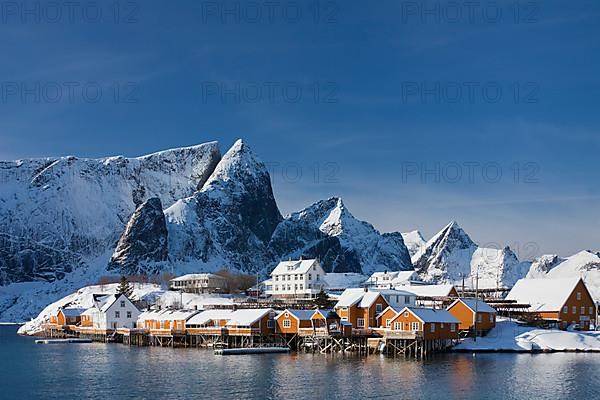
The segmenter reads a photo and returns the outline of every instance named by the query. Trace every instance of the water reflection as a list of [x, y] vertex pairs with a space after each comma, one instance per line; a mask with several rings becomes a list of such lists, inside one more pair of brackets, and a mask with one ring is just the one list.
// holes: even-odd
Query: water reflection
[[376, 356], [361, 358], [353, 356], [310, 354], [238, 356], [215, 356], [208, 350], [156, 348], [140, 348], [101, 344], [77, 345], [35, 345], [32, 340], [13, 337], [0, 342], [0, 384], [3, 399], [24, 398], [64, 399], [64, 388], [71, 388], [82, 397], [97, 399], [116, 397], [141, 398], [234, 398], [287, 399], [304, 398], [333, 399], [361, 398], [462, 399], [600, 398], [597, 374], [600, 369], [600, 355], [566, 353], [558, 354], [443, 354], [425, 362]]

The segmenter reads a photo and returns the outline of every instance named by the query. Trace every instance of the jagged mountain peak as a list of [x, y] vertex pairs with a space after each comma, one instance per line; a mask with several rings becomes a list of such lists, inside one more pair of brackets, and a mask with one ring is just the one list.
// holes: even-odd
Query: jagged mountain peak
[[242, 183], [249, 180], [254, 181], [258, 179], [263, 179], [269, 175], [265, 165], [242, 139], [238, 139], [232, 146], [223, 156], [206, 182], [202, 190], [207, 191], [219, 186], [224, 182], [229, 182]]
[[414, 229], [413, 231], [401, 233], [405, 244], [409, 251], [411, 258], [421, 249], [426, 245], [426, 241], [420, 231]]

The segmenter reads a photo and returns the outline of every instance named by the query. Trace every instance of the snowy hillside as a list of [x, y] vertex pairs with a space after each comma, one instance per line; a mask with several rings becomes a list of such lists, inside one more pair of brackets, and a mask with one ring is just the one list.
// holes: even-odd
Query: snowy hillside
[[456, 222], [452, 221], [437, 234], [433, 237], [412, 256], [412, 261], [415, 269], [424, 282], [462, 284], [463, 276], [467, 287], [474, 287], [477, 274], [479, 277], [479, 288], [492, 288], [501, 286], [510, 287], [519, 279], [526, 275], [530, 267], [530, 263], [521, 263], [509, 247], [499, 249], [478, 247]]
[[158, 197], [166, 207], [179, 199], [190, 195], [205, 182], [220, 157], [217, 143], [213, 142], [196, 146], [165, 151], [137, 158], [113, 157], [98, 159], [82, 159], [74, 157], [67, 157], [0, 162], [0, 176], [2, 180], [0, 187], [0, 286], [13, 282], [40, 281], [53, 281], [62, 278], [74, 269], [81, 267], [85, 256], [98, 256], [114, 245], [135, 208], [150, 197]]
[[417, 229], [413, 231], [404, 233], [401, 234], [411, 257], [415, 254], [422, 248], [425, 246], [426, 242], [422, 235]]
[[549, 271], [545, 277], [550, 278], [567, 278], [575, 276], [579, 276], [583, 278], [592, 295], [596, 301], [600, 301], [600, 256], [596, 253], [589, 251], [582, 251], [565, 259]]

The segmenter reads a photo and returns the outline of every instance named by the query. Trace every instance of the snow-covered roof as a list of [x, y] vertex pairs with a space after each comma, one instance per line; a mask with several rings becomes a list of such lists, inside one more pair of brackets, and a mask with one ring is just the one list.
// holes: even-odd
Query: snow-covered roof
[[444, 297], [449, 296], [450, 292], [454, 287], [453, 285], [449, 284], [444, 284], [442, 285], [412, 285], [404, 287], [404, 290], [413, 293], [418, 296], [425, 297]]
[[76, 317], [81, 315], [87, 310], [84, 308], [65, 308], [61, 309], [62, 313], [67, 317]]
[[269, 308], [267, 309], [242, 309], [232, 312], [226, 325], [227, 326], [250, 326], [263, 317], [274, 310]]
[[286, 311], [291, 314], [299, 320], [310, 320], [315, 313], [315, 310], [306, 310], [290, 309], [286, 309], [281, 315], [283, 315]]
[[371, 290], [366, 291], [361, 288], [349, 288], [344, 291], [340, 296], [337, 303], [336, 303], [335, 307], [349, 307], [353, 305], [358, 303], [359, 307], [363, 308], [371, 306], [378, 296], [380, 296], [380, 292]]
[[154, 320], [159, 321], [184, 320], [186, 320], [199, 312], [196, 310], [177, 310], [165, 309], [163, 310], [150, 310], [142, 312], [138, 317], [138, 321]]
[[384, 278], [389, 278], [385, 280], [392, 282], [391, 281], [391, 280], [397, 277], [400, 271], [385, 271], [381, 272], [375, 272], [367, 279], [366, 283], [374, 283], [379, 282], [384, 280]]
[[394, 285], [407, 282], [414, 281], [417, 276], [416, 272], [414, 271], [398, 271], [398, 272], [397, 276], [393, 279], [391, 283]]
[[199, 273], [195, 274], [188, 274], [181, 276], [175, 278], [170, 280], [171, 282], [178, 281], [186, 281], [191, 280], [206, 279], [210, 278], [215, 279], [225, 279], [223, 276], [215, 274], [209, 273]]
[[232, 310], [226, 309], [213, 309], [211, 310], [207, 310], [200, 313], [196, 314], [190, 318], [185, 322], [189, 325], [205, 325], [213, 320], [228, 320], [233, 312]]
[[118, 296], [113, 294], [110, 295], [102, 296], [95, 298], [95, 306], [102, 312], [106, 312], [112, 305], [116, 301]]
[[492, 313], [496, 313], [495, 309], [485, 302], [481, 300], [477, 300], [473, 298], [461, 298], [454, 301], [451, 305], [446, 308], [449, 309], [457, 303], [461, 302], [474, 312], [477, 308], [477, 312]]
[[283, 261], [279, 263], [271, 273], [271, 276], [275, 275], [288, 274], [303, 274], [308, 272], [314, 264], [319, 262], [315, 259], [309, 259], [307, 260], [297, 260]]
[[401, 314], [408, 310], [411, 312], [424, 323], [459, 323], [459, 321], [446, 310], [442, 309], [436, 309], [417, 307], [405, 307], [398, 313]]
[[576, 278], [558, 279], [519, 279], [506, 297], [507, 300], [514, 300], [518, 303], [525, 304], [530, 304], [529, 311], [560, 311], [560, 310], [570, 295], [581, 278], [577, 277]]

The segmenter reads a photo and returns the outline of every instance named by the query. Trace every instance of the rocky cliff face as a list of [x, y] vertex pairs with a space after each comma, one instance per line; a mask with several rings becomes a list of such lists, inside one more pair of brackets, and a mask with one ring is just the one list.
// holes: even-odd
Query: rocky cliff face
[[108, 270], [117, 272], [124, 275], [145, 274], [157, 273], [158, 263], [166, 261], [168, 254], [168, 232], [160, 198], [151, 198], [138, 207], [129, 221], [117, 245], [109, 264]]
[[224, 156], [199, 192], [193, 196], [179, 201], [165, 211], [169, 233], [169, 253], [173, 260], [180, 261], [198, 260], [210, 266], [235, 268], [245, 271], [257, 271], [265, 268], [270, 262], [266, 250], [270, 237], [282, 218], [275, 201], [272, 190], [269, 175], [265, 166], [242, 140], [238, 140]]
[[113, 248], [133, 212], [146, 200], [152, 197], [158, 197], [166, 207], [179, 199], [189, 196], [205, 183], [220, 158], [218, 146], [215, 142], [196, 146], [165, 151], [138, 158], [113, 157], [98, 159], [84, 159], [68, 157], [0, 162], [0, 254], [7, 255], [0, 258], [0, 285], [35, 280], [51, 281], [62, 278], [83, 263], [85, 258], [98, 256]]
[[298, 212], [291, 214], [277, 227], [269, 246], [272, 253], [276, 259], [296, 258], [302, 255], [306, 257], [319, 257], [324, 267], [327, 272], [349, 272], [370, 273], [379, 269], [403, 270], [412, 269], [409, 255], [400, 233], [391, 233], [381, 234], [372, 225], [358, 220], [348, 211], [341, 198], [334, 197], [327, 200], [320, 201]]

